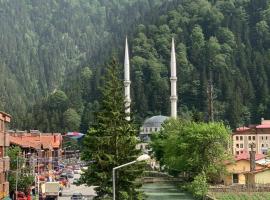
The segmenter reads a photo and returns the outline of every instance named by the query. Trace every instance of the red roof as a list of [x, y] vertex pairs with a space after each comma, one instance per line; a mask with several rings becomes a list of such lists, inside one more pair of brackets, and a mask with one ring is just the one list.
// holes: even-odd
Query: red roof
[[29, 148], [40, 149], [43, 145], [43, 149], [60, 148], [61, 142], [62, 142], [62, 138], [61, 134], [49, 135], [41, 134], [39, 135], [20, 135], [14, 136], [16, 135], [11, 135], [9, 136], [10, 140], [10, 143], [13, 144], [20, 146], [23, 148]]
[[250, 128], [243, 126], [244, 127], [240, 127], [235, 130], [237, 131], [245, 131], [250, 129]]
[[[240, 154], [235, 156], [235, 160], [237, 161], [242, 160], [250, 160], [250, 156], [249, 152], [248, 152], [244, 150], [243, 153]], [[257, 154], [256, 153], [255, 158], [256, 161], [262, 159], [266, 157], [266, 155], [262, 154]]]
[[265, 129], [270, 128], [270, 124], [260, 124], [262, 125], [257, 125], [256, 128], [263, 129]]

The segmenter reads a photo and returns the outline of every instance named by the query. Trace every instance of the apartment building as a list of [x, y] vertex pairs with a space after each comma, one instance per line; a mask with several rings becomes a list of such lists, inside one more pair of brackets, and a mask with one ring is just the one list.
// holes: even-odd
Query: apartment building
[[9, 141], [9, 136], [7, 132], [6, 131], [6, 123], [9, 123], [11, 119], [11, 117], [10, 115], [0, 111], [0, 199], [3, 199], [4, 197], [9, 195], [9, 184], [7, 180], [7, 173], [9, 169], [10, 161], [8, 157], [6, 155], [6, 150], [8, 147], [10, 142]]
[[42, 133], [37, 130], [30, 130], [30, 132], [22, 131], [13, 131], [9, 130], [10, 144], [12, 146], [18, 146], [21, 148], [23, 157], [27, 158], [29, 163], [34, 162], [34, 165], [40, 172], [53, 169], [58, 166], [59, 162], [61, 158], [62, 150], [62, 135], [59, 133]]
[[233, 154], [236, 155], [243, 153], [243, 151], [250, 151], [251, 149], [251, 144], [254, 143], [255, 145], [255, 149], [256, 153], [267, 154], [268, 150], [270, 147], [270, 120], [266, 120], [262, 119], [261, 124], [257, 125], [251, 125], [247, 127], [240, 127], [235, 130], [232, 134], [232, 139], [233, 143], [232, 146]]

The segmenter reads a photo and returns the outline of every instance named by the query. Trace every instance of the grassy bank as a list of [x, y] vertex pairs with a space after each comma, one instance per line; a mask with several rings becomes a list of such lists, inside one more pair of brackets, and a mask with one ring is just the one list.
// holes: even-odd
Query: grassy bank
[[270, 200], [270, 192], [255, 192], [247, 193], [249, 192], [232, 193], [227, 193], [217, 192], [215, 193], [211, 193], [211, 196], [218, 200]]

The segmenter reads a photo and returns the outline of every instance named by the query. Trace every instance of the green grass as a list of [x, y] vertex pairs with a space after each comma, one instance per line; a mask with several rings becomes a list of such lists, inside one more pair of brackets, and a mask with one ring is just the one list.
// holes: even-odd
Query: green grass
[[221, 193], [213, 193], [210, 195], [214, 197], [218, 200], [270, 200], [270, 192], [254, 192], [250, 193], [246, 192], [232, 193], [223, 193], [219, 192]]

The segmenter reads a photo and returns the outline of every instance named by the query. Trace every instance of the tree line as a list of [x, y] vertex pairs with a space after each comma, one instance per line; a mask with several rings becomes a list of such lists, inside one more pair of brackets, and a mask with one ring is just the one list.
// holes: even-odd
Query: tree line
[[[146, 117], [158, 114], [169, 115], [170, 40], [174, 36], [176, 43], [177, 65], [178, 79], [179, 115], [202, 121], [209, 121], [209, 101], [213, 103], [213, 116], [216, 121], [223, 121], [233, 128], [251, 123], [258, 123], [261, 117], [269, 118], [269, 71], [268, 67], [269, 59], [269, 18], [270, 9], [268, 0], [230, 0], [226, 1], [216, 0], [208, 0], [138, 1], [97, 1], [93, 4], [83, 0], [77, 1], [52, 1], [20, 1], [19, 5], [11, 1], [1, 1], [1, 7], [7, 7], [1, 13], [2, 17], [13, 16], [1, 22], [5, 32], [2, 45], [6, 45], [1, 54], [2, 69], [1, 88], [1, 108], [5, 108], [15, 116], [14, 124], [19, 128], [39, 128], [50, 131], [55, 130], [64, 131], [63, 112], [67, 111], [80, 120], [74, 120], [80, 123], [73, 128], [85, 132], [94, 119], [92, 113], [97, 112], [100, 95], [99, 87], [104, 83], [101, 78], [105, 71], [107, 58], [113, 53], [122, 61], [125, 34], [128, 34], [131, 53], [132, 108], [137, 122], [141, 123]], [[48, 105], [50, 97], [56, 90], [62, 90], [67, 98], [67, 107], [56, 110]], [[210, 82], [213, 88], [213, 98], [209, 98]], [[43, 124], [51, 124], [51, 120], [60, 124], [46, 126]], [[13, 24], [14, 30], [10, 30], [9, 24]], [[18, 12], [22, 18], [17, 19]], [[11, 41], [12, 36], [17, 39]]]

